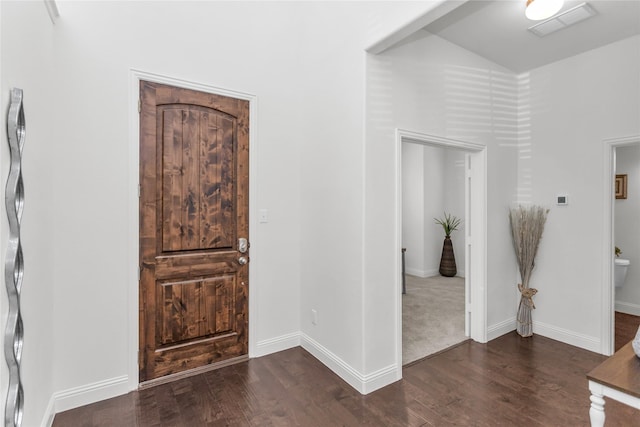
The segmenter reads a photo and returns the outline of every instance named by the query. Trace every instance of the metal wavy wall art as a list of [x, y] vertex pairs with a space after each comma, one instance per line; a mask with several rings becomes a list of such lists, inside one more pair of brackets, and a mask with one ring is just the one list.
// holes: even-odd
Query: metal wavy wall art
[[20, 295], [24, 271], [23, 256], [20, 235], [20, 227], [24, 201], [24, 191], [21, 167], [22, 153], [25, 140], [25, 122], [23, 104], [23, 93], [21, 89], [14, 88], [11, 92], [11, 100], [7, 120], [7, 128], [10, 153], [10, 168], [7, 180], [5, 194], [5, 202], [9, 225], [9, 232], [5, 262], [5, 282], [8, 298], [9, 307], [4, 339], [4, 348], [5, 358], [9, 371], [9, 381], [5, 411], [5, 427], [11, 426], [16, 427], [22, 424], [24, 397], [20, 374], [20, 370], [23, 342], [23, 324], [20, 309]]

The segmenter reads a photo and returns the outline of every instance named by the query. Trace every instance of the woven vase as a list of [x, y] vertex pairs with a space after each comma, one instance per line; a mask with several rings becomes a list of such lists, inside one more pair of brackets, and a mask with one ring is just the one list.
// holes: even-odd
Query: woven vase
[[516, 328], [518, 334], [523, 337], [529, 337], [533, 336], [532, 319], [532, 308], [527, 302], [525, 297], [521, 297], [517, 313], [517, 330]]
[[439, 272], [442, 276], [448, 277], [452, 277], [456, 275], [457, 271], [452, 242], [449, 236], [446, 236], [444, 241], [440, 265]]

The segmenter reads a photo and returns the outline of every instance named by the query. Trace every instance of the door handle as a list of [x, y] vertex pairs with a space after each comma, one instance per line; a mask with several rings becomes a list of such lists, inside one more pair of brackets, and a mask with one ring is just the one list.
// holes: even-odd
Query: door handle
[[238, 263], [241, 265], [245, 265], [249, 262], [249, 258], [247, 257], [242, 256], [238, 258]]

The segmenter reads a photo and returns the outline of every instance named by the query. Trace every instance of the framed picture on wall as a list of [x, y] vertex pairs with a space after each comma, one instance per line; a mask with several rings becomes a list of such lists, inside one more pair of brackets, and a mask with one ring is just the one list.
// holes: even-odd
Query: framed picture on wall
[[627, 174], [617, 174], [615, 181], [615, 199], [627, 199]]

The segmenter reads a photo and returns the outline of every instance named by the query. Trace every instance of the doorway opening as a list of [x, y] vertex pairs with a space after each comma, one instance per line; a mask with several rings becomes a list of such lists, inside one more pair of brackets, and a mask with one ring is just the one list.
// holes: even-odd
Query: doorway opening
[[[459, 203], [464, 226], [463, 234], [456, 236], [462, 245], [461, 259], [464, 259], [464, 266], [460, 265], [459, 269], [464, 277], [464, 315], [464, 336], [483, 343], [487, 341], [486, 311], [486, 146], [478, 144], [398, 129], [396, 133], [396, 252], [401, 258], [405, 242], [403, 242], [403, 160], [402, 149], [405, 144], [421, 146], [428, 150], [445, 150], [457, 152], [461, 154], [464, 194]], [[398, 365], [401, 370], [403, 358], [403, 335], [402, 306], [403, 298], [398, 298], [397, 313], [398, 313], [397, 352]], [[397, 272], [398, 281], [397, 285], [398, 295], [401, 295], [403, 288], [402, 271]], [[433, 273], [433, 271], [414, 271], [417, 275]], [[424, 218], [424, 224], [430, 223], [430, 218]]]
[[[602, 354], [611, 355], [632, 338], [640, 323], [640, 294], [632, 284], [640, 280], [640, 237], [632, 231], [637, 229], [637, 221], [640, 203], [632, 193], [627, 193], [627, 185], [632, 189], [640, 179], [640, 135], [628, 137], [605, 140], [605, 181], [604, 203], [605, 209], [605, 241], [603, 259], [603, 270], [604, 274], [602, 316], [603, 320], [602, 341]], [[625, 272], [627, 277], [622, 277]]]
[[[403, 366], [466, 340], [470, 336], [465, 325], [466, 275], [465, 238], [465, 186], [468, 151], [412, 142], [402, 142], [402, 198], [403, 202], [402, 237], [404, 270], [403, 305]], [[447, 221], [446, 217], [459, 224], [449, 231], [450, 235], [446, 247], [451, 241], [451, 250], [443, 254], [444, 227], [434, 220]]]

